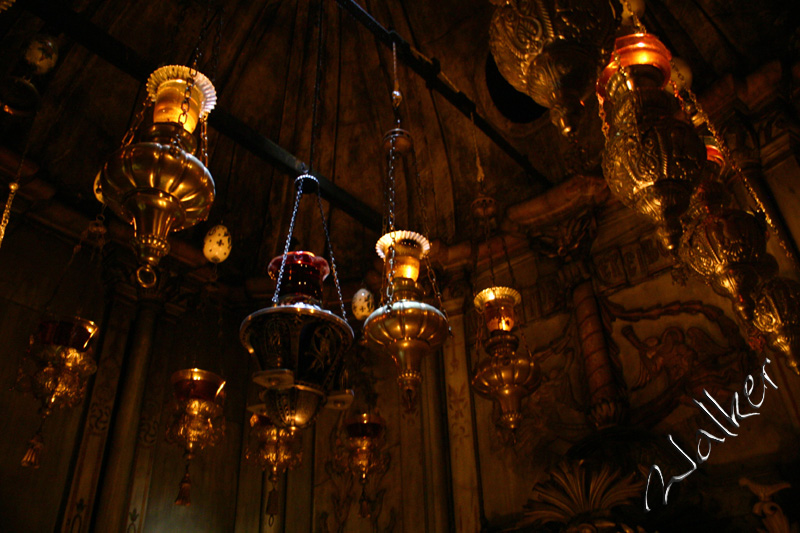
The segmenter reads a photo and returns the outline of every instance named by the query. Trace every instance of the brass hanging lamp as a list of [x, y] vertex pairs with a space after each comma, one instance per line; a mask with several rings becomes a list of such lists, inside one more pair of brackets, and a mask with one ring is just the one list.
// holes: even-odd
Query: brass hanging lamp
[[225, 396], [225, 381], [214, 373], [196, 368], [176, 371], [170, 379], [173, 387], [174, 403], [172, 419], [167, 431], [167, 441], [176, 443], [184, 449], [185, 472], [180, 482], [178, 495], [174, 504], [186, 506], [191, 504], [190, 495], [191, 481], [189, 471], [191, 462], [197, 453], [207, 447], [215, 445], [225, 433], [225, 421], [223, 411]]
[[382, 450], [385, 443], [386, 424], [382, 417], [376, 413], [364, 412], [345, 420], [346, 445], [348, 452], [348, 467], [350, 471], [362, 486], [362, 492], [359, 502], [359, 515], [364, 518], [371, 517], [371, 502], [367, 497], [367, 485], [371, 477], [378, 475], [388, 467], [388, 457]]
[[[191, 227], [207, 218], [215, 197], [215, 184], [208, 169], [207, 118], [216, 103], [216, 91], [210, 79], [197, 70], [200, 42], [204, 36], [200, 33], [190, 66], [176, 65], [163, 66], [152, 73], [147, 82], [147, 96], [143, 108], [124, 137], [120, 149], [110, 156], [96, 182], [95, 195], [134, 228], [133, 245], [141, 265], [136, 273], [138, 282], [145, 288], [156, 285], [155, 267], [169, 251], [168, 233]], [[144, 118], [152, 110], [151, 118]]]
[[566, 4], [553, 0], [522, 1], [518, 0], [492, 0], [497, 6], [489, 30], [489, 46], [499, 71], [515, 89], [530, 96], [536, 103], [550, 109], [550, 120], [564, 136], [574, 133], [586, 104], [592, 96], [596, 75], [604, 50], [608, 48], [615, 29], [615, 12], [609, 0], [583, 0]]
[[91, 262], [99, 263], [102, 249], [105, 243], [106, 230], [103, 224], [102, 216], [98, 216], [84, 231], [61, 275], [60, 280], [47, 303], [36, 332], [31, 335], [28, 349], [21, 360], [17, 373], [16, 388], [21, 391], [31, 393], [39, 402], [40, 426], [28, 443], [28, 448], [21, 462], [21, 466], [38, 468], [44, 446], [42, 431], [45, 421], [55, 409], [66, 409], [78, 405], [85, 397], [89, 378], [96, 372], [97, 366], [93, 356], [92, 343], [99, 330], [96, 323], [83, 317], [83, 310], [79, 307], [75, 315], [60, 315], [50, 312], [50, 305], [57, 296], [62, 281], [85, 243], [93, 241]]
[[[277, 282], [271, 305], [247, 316], [240, 326], [240, 339], [245, 348], [256, 357], [261, 370], [253, 374], [253, 381], [263, 388], [258, 395], [263, 404], [255, 407], [278, 428], [304, 429], [312, 425], [320, 409], [325, 406], [335, 409], [346, 409], [353, 401], [353, 391], [335, 389], [345, 353], [352, 343], [354, 335], [348, 323], [325, 214], [319, 194], [319, 181], [312, 175], [317, 125], [317, 103], [320, 91], [323, 61], [323, 7], [320, 3], [318, 15], [318, 58], [312, 116], [309, 171], [295, 178], [296, 193], [283, 253], [272, 260], [269, 266], [269, 274]], [[306, 186], [313, 186], [331, 263], [309, 251], [290, 251], [299, 206]], [[322, 308], [323, 282], [329, 273], [333, 274], [341, 315]]]
[[426, 237], [416, 232], [395, 229], [395, 170], [402, 158], [409, 158], [410, 162], [406, 165], [415, 180], [423, 218], [423, 225], [427, 225], [425, 219], [424, 201], [421, 197], [421, 186], [414, 159], [413, 142], [408, 132], [400, 128], [398, 109], [402, 99], [397, 78], [396, 51], [393, 50], [395, 81], [392, 102], [396, 118], [396, 127], [387, 133], [384, 140], [389, 168], [387, 183], [387, 232], [376, 242], [376, 252], [384, 262], [381, 306], [369, 315], [364, 322], [364, 337], [374, 351], [386, 353], [392, 357], [398, 369], [399, 375], [398, 380], [402, 394], [402, 400], [407, 410], [413, 410], [422, 378], [421, 367], [424, 356], [437, 349], [446, 339], [449, 329], [446, 315], [439, 309], [422, 301], [422, 290], [417, 281], [424, 265], [440, 307], [441, 297], [428, 256], [430, 244]]
[[656, 224], [659, 236], [667, 249], [676, 251], [681, 235], [680, 218], [689, 205], [691, 195], [701, 177], [706, 158], [705, 147], [691, 125], [675, 117], [678, 107], [678, 100], [664, 89], [670, 81], [671, 67], [671, 53], [653, 34], [638, 32], [616, 38], [611, 61], [602, 72], [597, 83], [597, 92], [606, 143], [603, 159], [603, 171], [610, 190], [627, 206], [648, 217]]

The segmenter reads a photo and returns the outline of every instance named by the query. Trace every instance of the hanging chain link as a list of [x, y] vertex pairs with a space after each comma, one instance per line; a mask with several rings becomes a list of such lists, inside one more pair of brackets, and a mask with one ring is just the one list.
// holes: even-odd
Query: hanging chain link
[[323, 72], [324, 62], [323, 20], [323, 1], [320, 0], [317, 21], [318, 36], [317, 49], [317, 63], [316, 67], [314, 91], [312, 105], [312, 121], [311, 136], [309, 148], [309, 173], [313, 173], [316, 143], [316, 138], [319, 129], [318, 118], [318, 109], [320, 97]]
[[307, 174], [302, 174], [295, 179], [295, 183], [297, 190], [290, 221], [289, 228], [283, 252], [275, 290], [272, 299], [273, 304], [278, 304], [280, 290], [282, 283], [287, 254], [289, 253], [298, 209], [303, 192], [303, 184], [306, 179], [310, 178], [315, 179]]
[[[778, 227], [761, 198], [757, 193], [751, 179], [741, 168], [737, 161], [733, 156], [727, 144], [698, 100], [693, 91], [686, 85], [686, 81], [680, 71], [675, 68], [674, 63], [670, 62], [679, 80], [684, 86], [684, 92], [687, 99], [706, 126], [722, 152], [724, 158], [730, 165], [734, 175], [739, 176], [748, 194], [755, 204], [757, 211], [763, 216], [784, 254], [793, 265], [796, 261], [794, 255], [789, 246], [782, 237]], [[679, 98], [683, 108], [686, 112], [686, 104], [684, 98]], [[679, 93], [676, 84], [672, 81], [674, 92]]]
[[151, 102], [149, 98], [146, 98], [144, 104], [134, 118], [129, 128], [122, 139], [122, 147], [125, 147], [129, 145], [133, 142], [136, 132], [143, 121], [145, 114], [150, 106]]
[[621, 0], [622, 5], [627, 11], [631, 13], [631, 19], [633, 23], [633, 26], [637, 33], [648, 33], [645, 27], [638, 16], [632, 8], [628, 0]]
[[219, 8], [217, 19], [217, 26], [214, 40], [212, 56], [212, 65], [210, 75], [210, 80], [213, 84], [216, 80], [216, 76], [218, 71], [221, 45], [221, 35], [223, 26], [224, 12], [224, 5]]
[[[321, 218], [324, 231], [330, 259], [331, 272], [332, 272], [341, 310], [342, 318], [346, 320], [347, 316], [344, 303], [341, 289], [332, 245], [326, 218], [323, 208], [321, 197], [317, 193], [317, 202]], [[319, 186], [318, 180], [311, 176], [307, 176], [310, 178]]]
[[19, 183], [24, 163], [28, 153], [30, 142], [30, 137], [28, 137], [25, 144], [13, 178], [9, 185], [9, 192], [0, 221], [0, 246], [2, 246], [7, 227], [10, 221], [10, 216], [13, 202], [19, 188]]

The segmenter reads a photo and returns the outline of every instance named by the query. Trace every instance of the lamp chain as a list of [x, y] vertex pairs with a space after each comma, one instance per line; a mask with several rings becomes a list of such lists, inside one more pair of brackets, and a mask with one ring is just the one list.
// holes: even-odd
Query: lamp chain
[[632, 8], [628, 0], [621, 0], [622, 5], [627, 11], [631, 13], [631, 19], [633, 23], [633, 26], [636, 32], [645, 34], [648, 32], [638, 16]]
[[[769, 227], [782, 250], [791, 263], [797, 262], [788, 245], [782, 237], [775, 222], [769, 214], [767, 209], [760, 197], [756, 192], [749, 176], [745, 174], [734, 157], [733, 157], [727, 144], [698, 100], [696, 96], [686, 84], [683, 76], [679, 70], [675, 69], [674, 64], [671, 60], [671, 65], [679, 80], [683, 84], [685, 95], [717, 143], [724, 158], [731, 166], [734, 174], [740, 177], [745, 188]], [[672, 85], [676, 95], [679, 94], [676, 83], [671, 80]], [[685, 112], [685, 101], [679, 97], [683, 106]]]
[[[397, 155], [396, 150], [396, 136], [392, 135], [390, 138], [390, 147], [388, 159], [389, 169], [387, 182], [388, 208], [388, 233], [393, 233], [395, 230], [395, 163]], [[394, 293], [394, 266], [396, 254], [394, 239], [387, 250], [389, 268], [388, 273], [388, 278], [385, 293], [386, 304], [390, 312], [393, 301]]]
[[[325, 215], [323, 209], [321, 197], [317, 193], [317, 202], [327, 243], [328, 250], [330, 255], [331, 271], [333, 275], [342, 314], [342, 318], [346, 320], [347, 316], [344, 303], [338, 275], [333, 249], [331, 242], [329, 231]], [[318, 181], [314, 177], [308, 176], [317, 183], [317, 187], [319, 187]]]
[[318, 106], [320, 98], [324, 61], [323, 28], [323, 2], [320, 0], [317, 21], [318, 34], [317, 51], [317, 60], [312, 108], [312, 121], [309, 160], [309, 173], [313, 173], [316, 139], [318, 132]]
[[317, 179], [307, 174], [302, 174], [295, 179], [295, 183], [297, 187], [297, 192], [291, 216], [289, 228], [282, 257], [275, 290], [272, 299], [272, 303], [277, 305], [284, 272], [288, 252], [289, 253], [298, 209], [300, 200], [303, 193], [303, 184], [306, 179]]

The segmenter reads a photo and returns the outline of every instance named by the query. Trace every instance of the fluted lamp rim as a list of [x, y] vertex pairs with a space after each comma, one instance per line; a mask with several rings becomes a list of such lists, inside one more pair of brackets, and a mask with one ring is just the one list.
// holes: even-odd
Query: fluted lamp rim
[[208, 77], [195, 69], [193, 74], [191, 67], [180, 65], [165, 65], [154, 71], [149, 77], [146, 84], [149, 99], [155, 102], [158, 89], [163, 83], [173, 80], [180, 80], [187, 81], [194, 78], [194, 86], [200, 91], [203, 96], [200, 108], [200, 118], [204, 118], [216, 107], [217, 97], [215, 87]]
[[606, 95], [606, 87], [610, 79], [623, 68], [635, 66], [649, 65], [661, 71], [665, 77], [662, 86], [666, 86], [670, 79], [672, 54], [656, 35], [649, 33], [632, 33], [615, 38], [614, 49], [611, 60], [603, 69], [598, 77], [596, 88], [598, 95], [603, 99]]
[[484, 289], [477, 294], [476, 294], [473, 300], [473, 304], [478, 311], [482, 311], [489, 302], [498, 301], [512, 301], [514, 306], [520, 305], [522, 301], [521, 293], [517, 290], [513, 288], [504, 286], [494, 286]]
[[407, 242], [412, 244], [416, 244], [421, 252], [419, 259], [424, 258], [429, 253], [431, 246], [429, 240], [419, 233], [407, 230], [397, 230], [384, 234], [376, 243], [376, 252], [381, 259], [386, 258], [386, 253], [393, 244]]

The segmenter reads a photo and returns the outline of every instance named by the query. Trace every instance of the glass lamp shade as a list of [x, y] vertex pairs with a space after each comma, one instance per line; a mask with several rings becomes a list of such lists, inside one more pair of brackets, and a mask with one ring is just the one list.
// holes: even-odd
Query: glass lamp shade
[[[216, 93], [213, 85], [207, 77], [201, 73], [194, 71], [194, 75], [189, 67], [177, 65], [167, 65], [153, 72], [147, 82], [147, 88], [150, 99], [154, 102], [153, 123], [181, 123], [187, 132], [193, 133], [199, 120], [205, 117], [214, 107], [216, 103]], [[194, 83], [189, 93], [188, 108], [184, 114], [182, 107], [185, 99], [188, 81], [194, 78]]]
[[363, 320], [369, 316], [375, 309], [375, 299], [371, 292], [365, 288], [360, 288], [354, 295], [352, 301], [352, 310], [354, 315], [357, 320]]
[[[423, 236], [415, 232], [399, 230], [383, 235], [376, 244], [376, 250], [379, 256], [385, 260], [385, 275], [388, 279], [390, 273], [393, 279], [399, 278], [408, 279], [416, 282], [419, 276], [421, 260], [426, 256], [430, 249], [430, 242]], [[389, 252], [394, 248], [394, 256]]]
[[634, 90], [644, 86], [656, 86], [660, 88], [665, 87], [671, 76], [671, 53], [655, 35], [651, 34], [634, 33], [618, 37], [615, 41], [615, 47], [611, 62], [604, 69], [598, 79], [597, 86], [598, 95], [603, 98], [613, 77], [623, 69], [625, 70], [624, 80], [628, 90]]
[[362, 483], [366, 482], [367, 476], [374, 470], [380, 467], [382, 462], [380, 451], [384, 443], [385, 422], [378, 414], [362, 413], [345, 421], [345, 429], [347, 436], [347, 446], [350, 450], [349, 459], [351, 469]]
[[521, 303], [521, 294], [513, 288], [507, 287], [495, 286], [485, 289], [476, 295], [473, 302], [478, 312], [483, 314], [487, 328], [491, 334], [499, 331], [506, 332], [510, 332], [516, 324], [516, 318], [515, 307]]
[[224, 400], [224, 387], [226, 383], [222, 378], [212, 372], [196, 368], [178, 370], [171, 376], [171, 381], [175, 398], [179, 401], [194, 399], [207, 400], [222, 403]]
[[54, 345], [66, 347], [79, 351], [85, 351], [98, 329], [94, 322], [78, 317], [65, 318], [47, 317], [40, 321], [38, 329], [32, 341], [44, 345]]
[[223, 225], [217, 225], [209, 230], [204, 239], [203, 253], [208, 260], [213, 263], [219, 263], [225, 261], [230, 254], [232, 247], [232, 240], [229, 230]]
[[[310, 252], [304, 251], [287, 252], [279, 298], [280, 304], [289, 304], [297, 302], [303, 302], [317, 304], [322, 300], [322, 283], [331, 271], [326, 260]], [[276, 256], [270, 263], [268, 269], [271, 278], [277, 281], [283, 256]]]

